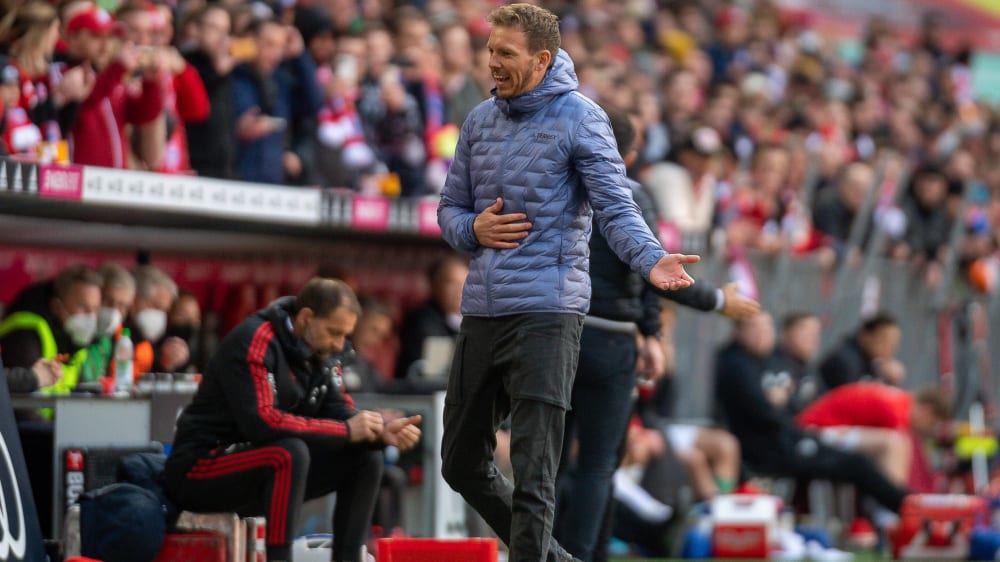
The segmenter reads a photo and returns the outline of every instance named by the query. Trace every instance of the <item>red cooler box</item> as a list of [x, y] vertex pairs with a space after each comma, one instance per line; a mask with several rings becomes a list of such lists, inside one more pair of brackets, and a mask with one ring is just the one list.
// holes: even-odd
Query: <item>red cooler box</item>
[[712, 556], [718, 558], [746, 558], [767, 559], [771, 545], [776, 539], [776, 531], [782, 506], [780, 497], [768, 495], [728, 494], [716, 497], [711, 502], [712, 532]]
[[988, 505], [985, 499], [974, 496], [955, 494], [915, 494], [906, 497], [900, 512], [899, 525], [888, 534], [894, 558], [914, 560], [965, 560], [969, 553], [971, 532], [974, 527], [989, 524], [990, 518]]
[[226, 537], [220, 533], [209, 531], [194, 531], [182, 533], [167, 533], [164, 538], [164, 542], [154, 562], [228, 562], [227, 558]]
[[450, 540], [407, 538], [385, 538], [377, 540], [378, 562], [497, 562], [498, 556], [498, 548], [496, 539], [456, 539]]

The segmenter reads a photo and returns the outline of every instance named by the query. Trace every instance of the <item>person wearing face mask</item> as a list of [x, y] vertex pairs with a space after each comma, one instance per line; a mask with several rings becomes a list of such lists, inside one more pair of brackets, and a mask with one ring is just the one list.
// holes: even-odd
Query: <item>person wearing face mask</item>
[[[8, 314], [0, 325], [0, 357], [6, 369], [8, 389], [12, 393], [27, 393], [39, 390], [52, 393], [66, 393], [75, 387], [82, 367], [87, 358], [87, 347], [96, 333], [98, 309], [101, 301], [101, 276], [92, 269], [84, 266], [71, 266], [62, 271], [52, 280], [31, 285], [20, 292], [11, 303]], [[50, 421], [40, 417], [37, 410], [14, 410], [18, 421], [18, 431], [26, 461], [31, 468], [30, 481], [41, 527], [47, 539], [51, 530], [53, 429]]]
[[89, 346], [87, 359], [80, 379], [81, 383], [93, 383], [99, 381], [102, 377], [114, 375], [113, 350], [122, 330], [124, 319], [132, 305], [136, 294], [135, 280], [127, 269], [115, 263], [107, 262], [97, 269], [102, 278], [101, 305], [97, 317], [97, 335], [95, 341]]
[[32, 392], [40, 389], [46, 392], [57, 393], [69, 392], [76, 384], [87, 355], [86, 348], [96, 334], [98, 310], [101, 300], [101, 277], [92, 269], [85, 266], [71, 266], [59, 273], [53, 280], [28, 287], [14, 299], [8, 314], [0, 325], [0, 345], [3, 361], [8, 371], [8, 385], [11, 392]]
[[197, 512], [238, 511], [242, 514], [267, 516], [266, 550], [268, 562], [289, 561], [302, 501], [337, 492], [333, 521], [333, 561], [352, 562], [374, 560], [364, 552], [383, 469], [383, 446], [411, 449], [420, 439], [419, 416], [401, 417], [387, 423], [378, 412], [356, 409], [344, 386], [339, 358], [362, 310], [354, 293], [343, 281], [314, 277], [297, 296], [283, 297], [247, 318], [225, 337], [204, 371], [197, 393], [178, 419], [171, 453], [166, 462], [165, 485], [181, 509]]
[[417, 362], [424, 357], [424, 346], [429, 337], [445, 337], [453, 340], [457, 337], [462, 318], [461, 311], [462, 289], [469, 271], [467, 261], [455, 255], [449, 255], [433, 263], [426, 273], [431, 290], [430, 299], [405, 315], [400, 332], [400, 349], [396, 365], [396, 379], [407, 378]]
[[150, 265], [143, 265], [135, 269], [136, 295], [125, 326], [130, 329], [135, 346], [135, 372], [138, 377], [149, 372], [173, 372], [187, 364], [190, 357], [190, 351], [186, 342], [179, 337], [166, 335], [168, 312], [178, 295], [178, 289], [176, 283], [160, 269]]
[[188, 361], [174, 369], [175, 372], [200, 372], [203, 366], [199, 337], [201, 328], [201, 308], [196, 296], [191, 291], [181, 290], [172, 305], [168, 314], [166, 333], [167, 338], [176, 337], [183, 341], [189, 349], [189, 357]]

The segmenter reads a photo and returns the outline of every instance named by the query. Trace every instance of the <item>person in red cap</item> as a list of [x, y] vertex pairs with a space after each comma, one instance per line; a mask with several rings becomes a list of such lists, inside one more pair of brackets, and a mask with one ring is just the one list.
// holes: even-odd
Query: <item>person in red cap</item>
[[209, 102], [204, 85], [196, 70], [186, 62], [179, 52], [170, 45], [173, 33], [172, 16], [171, 12], [144, 0], [125, 3], [115, 14], [127, 39], [144, 49], [155, 50], [167, 63], [167, 73], [163, 75], [161, 84], [164, 94], [164, 110], [158, 118], [134, 131], [131, 146], [135, 147], [137, 160], [147, 169], [165, 173], [184, 173], [191, 172], [185, 130], [186, 123], [204, 121], [209, 115]]
[[[73, 14], [66, 25], [67, 43], [67, 55], [96, 76], [93, 89], [82, 103], [71, 135], [71, 156], [74, 163], [125, 169], [127, 163], [125, 124], [140, 126], [155, 120], [163, 110], [163, 91], [161, 85], [166, 63], [162, 56], [145, 52], [129, 42], [117, 42], [112, 46], [109, 42], [109, 36], [115, 27], [115, 22], [105, 10], [91, 7]], [[128, 84], [126, 77], [137, 74], [141, 79], [138, 84]]]

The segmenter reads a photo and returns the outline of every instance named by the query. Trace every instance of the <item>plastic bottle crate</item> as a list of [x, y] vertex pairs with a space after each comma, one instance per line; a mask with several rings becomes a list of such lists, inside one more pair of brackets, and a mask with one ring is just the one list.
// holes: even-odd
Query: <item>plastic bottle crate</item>
[[497, 562], [498, 556], [498, 547], [496, 539], [453, 539], [449, 540], [412, 538], [386, 538], [377, 540], [378, 557], [376, 562]]

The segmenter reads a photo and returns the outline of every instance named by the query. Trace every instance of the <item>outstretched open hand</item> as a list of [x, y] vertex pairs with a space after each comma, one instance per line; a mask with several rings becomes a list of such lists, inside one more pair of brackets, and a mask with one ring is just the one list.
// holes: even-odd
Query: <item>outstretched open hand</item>
[[684, 265], [700, 262], [700, 256], [696, 255], [676, 254], [668, 254], [655, 264], [651, 271], [649, 280], [654, 286], [664, 290], [675, 290], [694, 285], [694, 279], [684, 270]]

